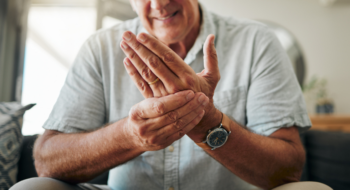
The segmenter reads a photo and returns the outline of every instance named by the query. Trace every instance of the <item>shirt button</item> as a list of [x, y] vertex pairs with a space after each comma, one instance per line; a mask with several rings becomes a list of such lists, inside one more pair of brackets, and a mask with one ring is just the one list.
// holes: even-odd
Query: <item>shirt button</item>
[[174, 190], [174, 188], [172, 187], [170, 187], [169, 190]]
[[[174, 151], [174, 147], [173, 146], [169, 146], [168, 148], [170, 152], [173, 152]], [[174, 190], [172, 189], [168, 188], [170, 189], [168, 190]]]

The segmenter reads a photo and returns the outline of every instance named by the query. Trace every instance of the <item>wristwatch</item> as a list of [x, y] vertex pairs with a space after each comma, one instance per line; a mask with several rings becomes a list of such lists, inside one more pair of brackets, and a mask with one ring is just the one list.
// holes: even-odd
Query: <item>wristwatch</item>
[[223, 114], [221, 123], [217, 127], [213, 129], [208, 131], [208, 134], [206, 138], [203, 142], [197, 143], [196, 144], [200, 147], [204, 149], [209, 149], [214, 150], [217, 148], [221, 147], [227, 142], [229, 135], [231, 132], [229, 125], [229, 118], [224, 114]]

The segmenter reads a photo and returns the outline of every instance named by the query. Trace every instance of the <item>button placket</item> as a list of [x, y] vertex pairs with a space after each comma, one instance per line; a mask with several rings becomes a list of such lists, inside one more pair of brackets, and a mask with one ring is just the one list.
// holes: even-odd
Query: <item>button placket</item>
[[173, 143], [173, 144], [166, 148], [165, 152], [164, 169], [164, 190], [178, 190], [179, 188], [178, 189], [179, 177], [178, 179], [179, 173], [179, 141], [177, 141]]

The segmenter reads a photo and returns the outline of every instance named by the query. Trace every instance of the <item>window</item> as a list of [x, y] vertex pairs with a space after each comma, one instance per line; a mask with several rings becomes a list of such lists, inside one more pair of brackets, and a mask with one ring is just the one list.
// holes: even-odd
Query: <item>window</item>
[[[96, 28], [96, 10], [94, 6], [63, 6], [59, 5], [51, 6], [42, 6], [32, 5], [29, 13], [28, 24], [28, 33], [25, 56], [22, 99], [22, 104], [36, 103], [37, 105], [25, 114], [22, 132], [24, 135], [41, 134], [44, 130], [42, 127], [49, 115], [58, 97], [60, 90], [64, 83], [67, 73], [75, 58], [81, 46], [87, 38], [95, 32]], [[119, 21], [110, 17], [105, 17], [103, 21], [103, 26], [108, 27], [119, 22]]]

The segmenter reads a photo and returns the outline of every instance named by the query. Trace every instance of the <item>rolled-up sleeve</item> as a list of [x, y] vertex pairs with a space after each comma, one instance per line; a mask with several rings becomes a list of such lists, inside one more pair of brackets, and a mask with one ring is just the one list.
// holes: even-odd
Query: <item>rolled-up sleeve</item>
[[247, 127], [256, 133], [263, 135], [268, 136], [280, 128], [285, 127], [297, 126], [301, 132], [311, 127], [311, 123], [306, 111], [304, 99], [289, 59], [275, 35], [269, 30], [265, 28], [256, 33], [254, 41], [254, 51], [252, 59], [250, 85], [248, 90], [246, 110], [247, 114]]
[[67, 133], [71, 133], [94, 130], [100, 127], [104, 124], [106, 119], [105, 117], [106, 107], [105, 109], [104, 93], [102, 81], [101, 71], [98, 64], [99, 60], [98, 56], [92, 48], [96, 46], [92, 37], [85, 42], [77, 56], [73, 65], [68, 74], [64, 85], [61, 91], [58, 99], [48, 119], [44, 124], [43, 128], [51, 130], [55, 130]]

